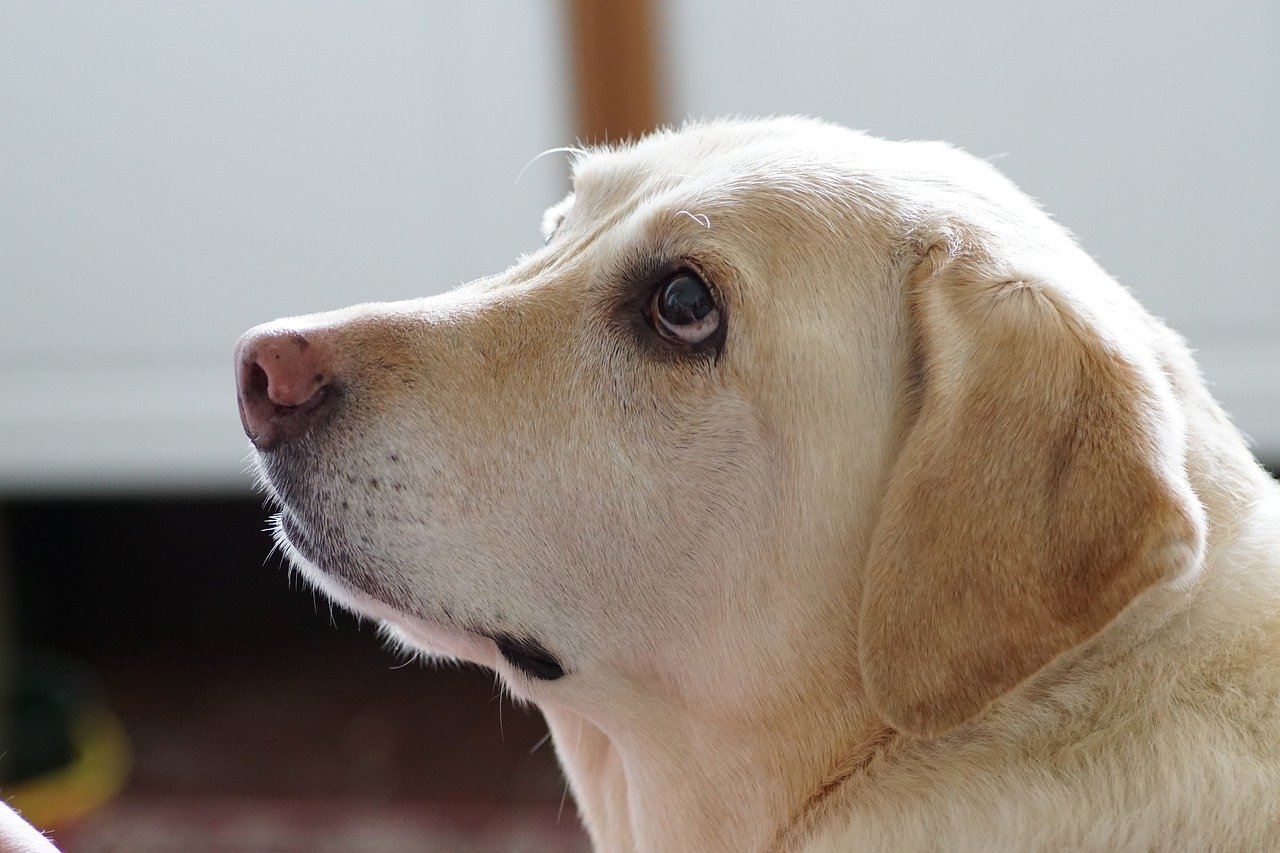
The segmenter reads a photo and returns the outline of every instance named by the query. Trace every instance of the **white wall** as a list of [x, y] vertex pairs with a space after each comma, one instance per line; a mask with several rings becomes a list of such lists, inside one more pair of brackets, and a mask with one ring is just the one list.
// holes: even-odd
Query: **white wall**
[[531, 156], [572, 139], [559, 4], [551, 0], [498, 3], [136, 2], [0, 2], [0, 492], [138, 487], [195, 490], [244, 486], [245, 441], [235, 412], [230, 349], [241, 330], [275, 316], [434, 293], [509, 265], [519, 252], [538, 245], [539, 214], [565, 190], [564, 162], [548, 158], [517, 175]]
[[[548, 157], [514, 180], [530, 156], [573, 139], [560, 4], [557, 0], [469, 3], [108, 0], [0, 0], [0, 493], [138, 487], [195, 490], [245, 486], [245, 446], [235, 413], [229, 350], [243, 328], [278, 315], [432, 293], [503, 267], [536, 243], [540, 210], [563, 191], [564, 164]], [[1219, 395], [1269, 459], [1280, 459], [1280, 294], [1273, 259], [1280, 185], [1280, 3], [975, 0], [967, 3], [671, 0], [664, 6], [670, 51], [660, 65], [674, 93], [673, 115], [812, 113], [891, 137], [944, 137], [998, 163], [1078, 234], [1085, 247], [1192, 341]]]
[[1128, 0], [1007, 0], [851, 2], [812, 0], [671, 0], [665, 6], [670, 52], [662, 65], [674, 90], [675, 117], [781, 113], [817, 115], [890, 138], [942, 138], [995, 162], [1077, 235], [1082, 245], [1152, 310], [1189, 338], [1218, 397], [1270, 461], [1280, 461], [1280, 276], [1277, 272], [1280, 184], [1280, 3], [1270, 0], [1132, 2]]

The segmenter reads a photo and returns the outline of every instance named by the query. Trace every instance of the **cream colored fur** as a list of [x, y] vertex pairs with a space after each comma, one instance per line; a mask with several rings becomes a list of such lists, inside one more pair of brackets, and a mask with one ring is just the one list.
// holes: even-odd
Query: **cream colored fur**
[[[701, 124], [577, 158], [572, 196], [548, 214], [549, 244], [502, 274], [436, 298], [277, 321], [329, 345], [344, 389], [341, 408], [296, 454], [262, 462], [267, 483], [308, 532], [310, 553], [285, 543], [299, 569], [339, 602], [381, 620], [407, 646], [496, 668], [515, 694], [543, 710], [585, 824], [599, 850], [1259, 850], [1280, 848], [1280, 493], [1205, 389], [1184, 344], [1111, 280], [1067, 234], [989, 165], [939, 143], [889, 143], [816, 121], [785, 120]], [[728, 334], [718, 358], [692, 358], [644, 335], [626, 302], [656, 264], [694, 263], [721, 295]], [[535, 637], [566, 666], [564, 678], [540, 682], [509, 666], [485, 632]]]

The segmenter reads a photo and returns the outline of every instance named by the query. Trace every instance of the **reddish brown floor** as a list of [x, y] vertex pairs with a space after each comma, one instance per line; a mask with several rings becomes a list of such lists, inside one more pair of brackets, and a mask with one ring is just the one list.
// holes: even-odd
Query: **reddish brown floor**
[[77, 825], [55, 831], [53, 838], [66, 851], [205, 851], [500, 851], [577, 850], [586, 846], [571, 799], [561, 804], [565, 788], [549, 742], [538, 745], [547, 731], [539, 715], [500, 697], [492, 676], [474, 669], [427, 668], [415, 663], [397, 669], [390, 653], [360, 650], [309, 658], [266, 654], [250, 660], [217, 662], [129, 661], [110, 665], [100, 672], [108, 704], [126, 723], [135, 759], [130, 782], [122, 797]]

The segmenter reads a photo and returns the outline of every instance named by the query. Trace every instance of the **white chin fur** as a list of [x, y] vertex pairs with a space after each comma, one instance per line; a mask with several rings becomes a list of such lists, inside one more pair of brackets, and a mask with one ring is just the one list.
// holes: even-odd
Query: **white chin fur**
[[488, 638], [460, 629], [420, 619], [402, 612], [360, 591], [346, 587], [302, 556], [282, 534], [277, 538], [289, 561], [303, 578], [336, 604], [359, 616], [376, 620], [382, 623], [389, 637], [407, 649], [432, 657], [462, 660], [495, 669], [498, 656], [495, 644]]

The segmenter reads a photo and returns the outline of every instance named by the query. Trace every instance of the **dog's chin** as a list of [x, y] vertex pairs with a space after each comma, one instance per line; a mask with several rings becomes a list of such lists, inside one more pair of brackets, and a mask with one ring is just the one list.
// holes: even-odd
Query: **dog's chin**
[[499, 654], [492, 638], [452, 625], [411, 614], [387, 600], [390, 596], [372, 594], [353, 585], [347, 578], [352, 570], [334, 571], [335, 556], [319, 550], [313, 538], [303, 533], [295, 517], [286, 508], [281, 511], [275, 526], [275, 537], [282, 551], [299, 575], [333, 602], [359, 617], [373, 619], [381, 624], [388, 638], [405, 650], [428, 657], [466, 661], [494, 668]]

